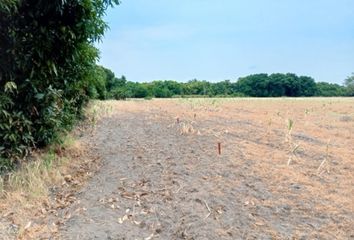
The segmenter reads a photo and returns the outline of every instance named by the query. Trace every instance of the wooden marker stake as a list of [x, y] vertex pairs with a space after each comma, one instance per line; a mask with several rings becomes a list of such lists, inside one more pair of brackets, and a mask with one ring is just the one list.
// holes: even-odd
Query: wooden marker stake
[[221, 155], [221, 143], [219, 141], [218, 146], [218, 154]]
[[180, 121], [179, 118], [177, 116], [177, 122], [179, 125]]

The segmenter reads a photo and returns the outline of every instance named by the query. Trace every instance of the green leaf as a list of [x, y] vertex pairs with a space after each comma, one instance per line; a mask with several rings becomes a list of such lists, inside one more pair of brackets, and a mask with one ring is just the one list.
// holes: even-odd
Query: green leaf
[[35, 96], [36, 99], [41, 100], [44, 98], [45, 94], [41, 93], [37, 93]]
[[11, 82], [8, 82], [5, 84], [4, 91], [7, 92], [13, 93], [16, 89], [17, 91], [17, 86], [15, 82], [9, 81]]
[[54, 63], [52, 63], [52, 67], [54, 72], [56, 76], [58, 76], [58, 72], [56, 67]]

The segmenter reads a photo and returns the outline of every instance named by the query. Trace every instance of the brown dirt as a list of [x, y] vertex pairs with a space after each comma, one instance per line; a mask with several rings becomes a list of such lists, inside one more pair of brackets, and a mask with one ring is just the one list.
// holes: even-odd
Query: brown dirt
[[[354, 146], [354, 99], [329, 98], [331, 99], [191, 99], [109, 102], [104, 103], [113, 109], [110, 115], [100, 121], [94, 134], [83, 136], [83, 142], [90, 144], [92, 152], [102, 158], [102, 166], [83, 188], [74, 195], [74, 203], [60, 211], [48, 221], [49, 225], [62, 218], [58, 235], [53, 236], [62, 239], [276, 239], [354, 239]], [[221, 143], [221, 155], [218, 154], [218, 143]], [[294, 122], [290, 130], [289, 122]]]

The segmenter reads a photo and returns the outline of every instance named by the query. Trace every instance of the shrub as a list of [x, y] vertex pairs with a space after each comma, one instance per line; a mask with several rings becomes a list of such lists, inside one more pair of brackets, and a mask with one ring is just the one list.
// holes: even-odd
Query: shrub
[[55, 139], [59, 131], [70, 128], [81, 111], [83, 106], [90, 97], [105, 98], [105, 85], [101, 78], [93, 79], [93, 73], [97, 74], [96, 63], [98, 56], [98, 50], [93, 46], [94, 42], [100, 40], [107, 26], [102, 19], [106, 9], [114, 4], [118, 4], [118, 0], [57, 0], [47, 1], [29, 0], [25, 1], [8, 0], [0, 2], [0, 167], [12, 165], [17, 162], [33, 148], [44, 146]]

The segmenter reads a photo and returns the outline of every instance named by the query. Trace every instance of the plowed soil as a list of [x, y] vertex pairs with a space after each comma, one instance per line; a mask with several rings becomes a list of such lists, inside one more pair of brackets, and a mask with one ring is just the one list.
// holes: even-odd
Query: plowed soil
[[59, 239], [259, 239], [354, 239], [354, 99], [191, 99], [108, 102], [103, 103], [111, 113], [99, 121], [94, 134], [81, 137], [91, 150], [102, 158], [102, 167], [75, 196], [76, 200], [70, 207], [61, 211], [67, 216], [59, 232]]

